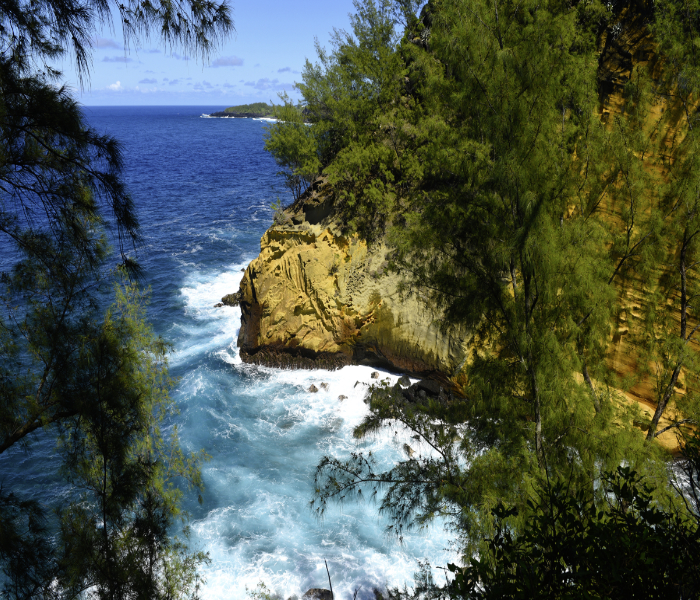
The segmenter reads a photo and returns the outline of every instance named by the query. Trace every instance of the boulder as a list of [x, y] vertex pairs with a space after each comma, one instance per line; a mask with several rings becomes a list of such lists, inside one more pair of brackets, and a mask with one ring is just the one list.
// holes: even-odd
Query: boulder
[[325, 589], [313, 588], [309, 590], [302, 596], [302, 600], [333, 600], [333, 593], [329, 590]]
[[417, 382], [415, 386], [419, 391], [421, 390], [425, 392], [428, 396], [438, 396], [442, 390], [442, 386], [436, 381], [424, 379]]
[[397, 382], [400, 387], [406, 388], [411, 386], [411, 382], [408, 376], [404, 375], [403, 375]]
[[324, 382], [320, 384], [320, 388], [327, 391], [329, 388], [329, 384], [325, 382]]
[[311, 393], [315, 393], [319, 391], [317, 387], [316, 386], [312, 384], [308, 389], [308, 392]]
[[439, 382], [427, 379], [423, 379], [403, 389], [398, 382], [395, 387], [399, 390], [405, 399], [410, 402], [425, 402], [430, 398], [437, 399], [441, 401], [446, 401], [450, 395], [445, 391]]
[[221, 303], [224, 305], [233, 307], [238, 306], [241, 300], [241, 293], [239, 290], [238, 292], [226, 295], [221, 299]]
[[343, 395], [339, 395], [338, 398], [339, 401], [343, 401], [347, 399], [347, 396]]
[[379, 373], [375, 371], [371, 373], [371, 378], [374, 379], [378, 379], [379, 377]]

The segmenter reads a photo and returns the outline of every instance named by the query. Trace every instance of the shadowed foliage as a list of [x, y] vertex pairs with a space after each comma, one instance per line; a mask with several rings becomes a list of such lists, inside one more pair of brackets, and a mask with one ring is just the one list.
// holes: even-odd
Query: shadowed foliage
[[227, 4], [200, 0], [113, 3], [106, 1], [9, 1], [0, 3], [0, 299], [0, 460], [4, 469], [11, 469], [18, 452], [32, 452], [35, 445], [57, 445], [48, 478], [65, 479], [64, 491], [49, 506], [5, 486], [0, 492], [0, 584], [5, 598], [178, 598], [198, 595], [197, 566], [208, 558], [186, 546], [171, 535], [186, 518], [180, 507], [183, 488], [202, 489], [199, 467], [204, 455], [183, 453], [171, 421], [175, 409], [168, 395], [172, 382], [167, 374], [167, 343], [155, 336], [145, 320], [146, 295], [133, 283], [140, 271], [133, 254], [140, 240], [136, 209], [122, 178], [123, 156], [118, 140], [92, 130], [67, 88], [56, 85], [62, 75], [53, 66], [60, 58], [74, 61], [82, 83], [89, 75], [92, 48], [97, 34], [117, 16], [128, 49], [155, 35], [168, 49], [180, 48], [204, 60], [233, 28]]

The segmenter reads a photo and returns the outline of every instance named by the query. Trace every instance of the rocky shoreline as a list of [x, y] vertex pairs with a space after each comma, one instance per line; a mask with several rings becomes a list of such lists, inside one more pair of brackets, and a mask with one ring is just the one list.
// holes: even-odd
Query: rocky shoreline
[[276, 348], [272, 346], [262, 346], [252, 349], [240, 348], [240, 357], [245, 363], [284, 369], [298, 369], [313, 370], [317, 369], [336, 370], [355, 363], [347, 355], [340, 353], [315, 352], [304, 348]]

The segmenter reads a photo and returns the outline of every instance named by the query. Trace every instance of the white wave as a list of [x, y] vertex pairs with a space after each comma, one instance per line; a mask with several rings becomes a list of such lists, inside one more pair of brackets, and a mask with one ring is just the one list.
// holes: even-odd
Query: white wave
[[188, 318], [189, 326], [180, 328], [180, 342], [176, 344], [175, 350], [171, 357], [171, 364], [178, 365], [191, 360], [196, 356], [219, 351], [223, 348], [235, 348], [235, 342], [240, 326], [240, 308], [226, 306], [216, 307], [223, 296], [238, 291], [243, 274], [242, 270], [248, 263], [231, 265], [225, 272], [212, 275], [195, 271], [188, 277], [180, 291], [185, 303], [185, 313]]
[[[242, 363], [235, 343], [240, 326], [240, 308], [214, 307], [221, 297], [238, 289], [244, 264], [237, 264], [218, 274], [193, 271], [180, 290], [186, 318], [179, 328], [173, 363], [194, 365], [181, 382], [177, 391], [183, 410], [182, 440], [194, 448], [204, 447], [213, 459], [202, 468], [206, 486], [205, 496], [213, 506], [192, 523], [193, 545], [210, 553], [211, 564], [202, 570], [206, 580], [202, 598], [245, 600], [261, 581], [283, 598], [302, 595], [309, 587], [327, 587], [324, 559], [328, 560], [337, 597], [351, 596], [360, 585], [359, 600], [371, 600], [373, 587], [400, 586], [411, 581], [419, 558], [429, 557], [436, 566], [455, 560], [455, 556], [443, 549], [449, 542], [438, 526], [428, 537], [421, 533], [407, 535], [402, 546], [384, 537], [383, 525], [372, 504], [353, 504], [329, 509], [323, 521], [317, 521], [309, 509], [314, 468], [323, 454], [345, 459], [352, 450], [372, 451], [381, 468], [389, 468], [403, 457], [404, 442], [419, 450], [409, 432], [388, 429], [361, 443], [354, 439], [353, 430], [369, 412], [365, 397], [369, 386], [384, 381], [393, 386], [399, 375], [363, 366], [349, 366], [339, 370], [286, 370]], [[206, 356], [214, 357], [219, 363], [200, 362]], [[315, 393], [308, 390], [313, 385], [319, 390]]]

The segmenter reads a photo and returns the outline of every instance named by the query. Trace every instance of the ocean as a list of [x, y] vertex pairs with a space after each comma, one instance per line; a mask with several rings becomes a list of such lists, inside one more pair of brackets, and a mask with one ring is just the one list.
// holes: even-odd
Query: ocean
[[[372, 589], [411, 584], [420, 559], [439, 567], [456, 558], [447, 548], [450, 539], [439, 524], [404, 536], [402, 543], [384, 533], [387, 522], [378, 515], [376, 504], [347, 504], [333, 508], [319, 521], [310, 508], [314, 469], [323, 455], [343, 457], [359, 447], [373, 451], [387, 467], [402, 457], [401, 440], [391, 431], [360, 444], [353, 439], [352, 430], [367, 412], [363, 399], [369, 378], [373, 369], [355, 366], [332, 372], [284, 370], [242, 364], [235, 346], [241, 319], [239, 308], [214, 308], [223, 295], [237, 291], [245, 266], [258, 255], [260, 238], [272, 221], [272, 203], [279, 199], [286, 205], [292, 199], [278, 176], [275, 161], [263, 150], [265, 123], [257, 120], [201, 118], [219, 107], [86, 107], [87, 120], [98, 130], [116, 136], [124, 145], [126, 181], [136, 202], [145, 242], [137, 251], [151, 292], [149, 318], [157, 332], [172, 343], [171, 374], [179, 379], [173, 395], [180, 409], [177, 421], [183, 446], [190, 450], [204, 449], [212, 458], [202, 468], [206, 487], [201, 506], [193, 493], [185, 499], [191, 516], [191, 547], [209, 552], [211, 564], [204, 569], [203, 599], [244, 599], [261, 582], [283, 599], [300, 596], [311, 587], [327, 587], [326, 559], [337, 599], [373, 597]], [[59, 480], [46, 487], [42, 466], [51, 460], [47, 452], [22, 457], [25, 486], [42, 489], [47, 501], [62, 488]], [[329, 383], [328, 390], [308, 393], [310, 384]]]

